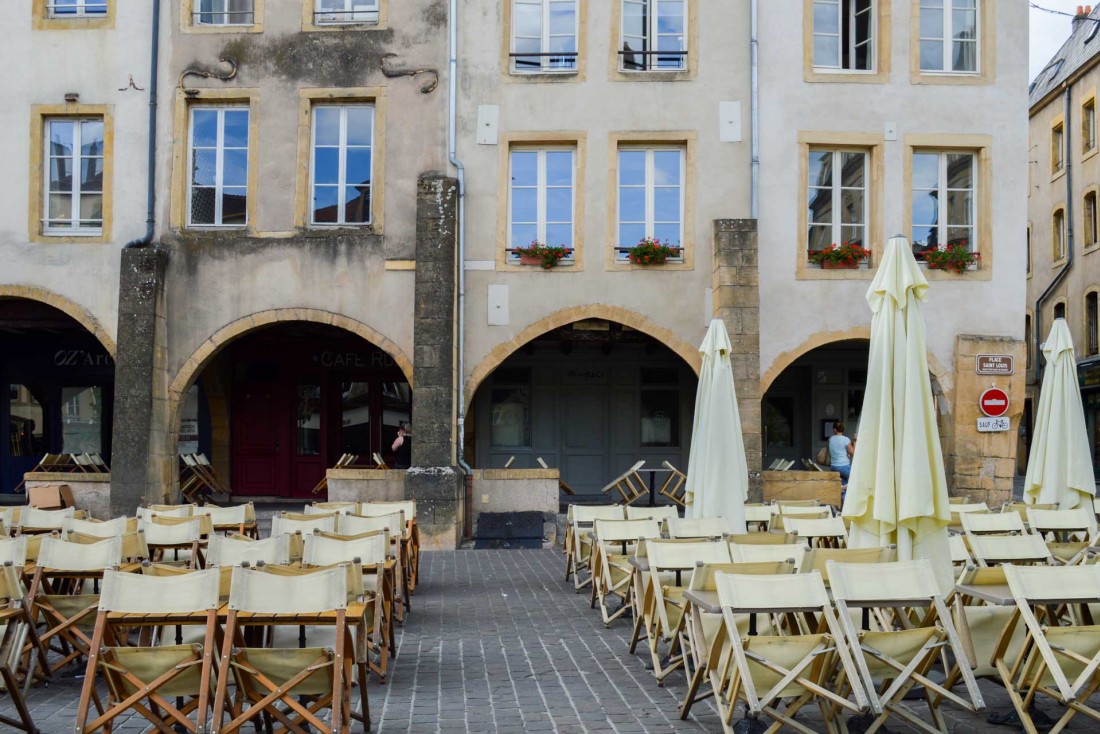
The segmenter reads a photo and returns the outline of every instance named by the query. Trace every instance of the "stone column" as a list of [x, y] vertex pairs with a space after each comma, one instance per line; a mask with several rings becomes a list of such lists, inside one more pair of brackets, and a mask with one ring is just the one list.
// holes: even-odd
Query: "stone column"
[[749, 502], [760, 502], [763, 497], [760, 371], [758, 244], [756, 219], [716, 220], [714, 224], [714, 243], [715, 251], [712, 284], [714, 295], [714, 317], [724, 319], [732, 346], [731, 356], [750, 481]]
[[138, 249], [122, 249], [121, 265], [112, 449], [110, 507], [112, 516], [131, 515], [140, 503], [163, 501], [175, 467], [167, 446], [167, 416], [166, 323], [164, 287], [167, 253], [154, 246]]
[[419, 179], [417, 194], [415, 300], [414, 316], [413, 429], [412, 467], [406, 474], [405, 497], [416, 500], [422, 547], [453, 550], [460, 542], [464, 521], [464, 488], [461, 472], [455, 468], [455, 430], [456, 423], [455, 362], [457, 213], [458, 193], [457, 180], [438, 174], [426, 174]]

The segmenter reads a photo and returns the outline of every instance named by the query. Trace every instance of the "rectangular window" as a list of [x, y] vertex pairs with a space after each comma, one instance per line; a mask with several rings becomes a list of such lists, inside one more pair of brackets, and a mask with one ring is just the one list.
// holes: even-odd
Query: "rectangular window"
[[1097, 243], [1097, 191], [1091, 191], [1085, 195], [1083, 203], [1083, 230], [1084, 247], [1089, 248], [1094, 247]]
[[875, 66], [876, 0], [813, 0], [813, 54], [814, 66], [820, 69], [832, 69], [850, 71], [873, 71]]
[[1030, 223], [1026, 231], [1026, 274], [1030, 276], [1032, 273], [1032, 231]]
[[679, 71], [687, 68], [687, 24], [688, 0], [622, 0], [622, 25], [621, 32], [620, 69], [626, 71]]
[[674, 247], [680, 247], [683, 241], [684, 207], [685, 149], [681, 147], [663, 148], [623, 147], [618, 150], [618, 238], [617, 257], [621, 262], [629, 259], [628, 250], [646, 237]]
[[67, 454], [100, 453], [102, 449], [103, 388], [98, 386], [62, 387], [62, 451]]
[[680, 443], [680, 406], [679, 377], [676, 369], [651, 369], [641, 369], [640, 377], [639, 408], [641, 445], [648, 447], [678, 447]]
[[979, 250], [976, 238], [977, 187], [977, 155], [969, 152], [938, 151], [917, 151], [913, 153], [912, 170], [912, 241], [915, 255], [920, 259], [923, 252], [933, 249], [960, 244], [975, 252]]
[[1052, 256], [1056, 262], [1066, 258], [1066, 241], [1065, 218], [1064, 210], [1060, 209], [1054, 212], [1052, 223]]
[[920, 67], [921, 71], [968, 73], [978, 73], [979, 23], [978, 0], [921, 0], [919, 25], [920, 53]]
[[191, 178], [189, 183], [188, 222], [190, 226], [241, 227], [248, 223], [249, 109], [243, 106], [221, 107], [196, 106], [192, 108], [188, 159]]
[[318, 105], [313, 110], [311, 173], [312, 204], [310, 224], [345, 226], [365, 225], [372, 223], [374, 105]]
[[867, 186], [869, 156], [866, 152], [847, 150], [811, 148], [809, 152], [808, 203], [808, 251], [824, 250], [835, 244], [849, 243], [867, 247], [867, 229], [869, 205]]
[[510, 152], [509, 233], [509, 261], [518, 261], [513, 248], [528, 246], [534, 242], [553, 247], [564, 247], [571, 250], [561, 263], [573, 262], [576, 160], [576, 149], [547, 149], [515, 149]]
[[577, 68], [577, 46], [578, 22], [576, 0], [512, 0], [512, 46], [511, 51], [512, 71], [522, 73], [553, 72], [575, 72]]
[[1098, 320], [1098, 293], [1094, 291], [1086, 294], [1085, 305], [1085, 326], [1086, 332], [1085, 337], [1086, 355], [1089, 356], [1100, 354], [1100, 332], [1098, 332], [1098, 326], [1100, 326], [1100, 320]]
[[49, 18], [93, 17], [98, 18], [107, 15], [109, 0], [48, 0], [46, 7]]
[[1052, 173], [1060, 173], [1064, 168], [1064, 130], [1063, 126], [1060, 122], [1052, 128], [1051, 137], [1051, 167]]
[[104, 121], [101, 117], [86, 118], [53, 118], [45, 120], [45, 185], [43, 211], [44, 233], [48, 235], [99, 235], [103, 231]]
[[1095, 99], [1091, 99], [1083, 105], [1082, 112], [1082, 153], [1088, 153], [1092, 151], [1096, 148], [1096, 106]]
[[227, 26], [236, 25], [251, 25], [255, 23], [254, 0], [194, 0], [193, 22], [197, 25]]
[[377, 23], [379, 19], [379, 0], [315, 0], [314, 13], [314, 23], [319, 24], [338, 24]]
[[495, 378], [490, 397], [490, 445], [495, 448], [522, 448], [531, 446], [531, 372], [529, 368], [501, 369]]

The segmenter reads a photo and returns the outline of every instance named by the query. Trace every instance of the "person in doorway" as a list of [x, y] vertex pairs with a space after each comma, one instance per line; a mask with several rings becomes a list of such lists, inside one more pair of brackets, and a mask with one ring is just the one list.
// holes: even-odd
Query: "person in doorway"
[[829, 439], [828, 445], [831, 469], [838, 472], [841, 476], [842, 488], [846, 489], [851, 470], [851, 459], [854, 454], [854, 444], [848, 437], [844, 435], [845, 427], [843, 423], [839, 422], [834, 425], [833, 434]]
[[392, 445], [392, 450], [395, 454], [395, 468], [402, 469], [408, 469], [411, 465], [411, 449], [412, 445], [411, 424], [407, 422], [403, 422], [398, 430], [396, 438]]

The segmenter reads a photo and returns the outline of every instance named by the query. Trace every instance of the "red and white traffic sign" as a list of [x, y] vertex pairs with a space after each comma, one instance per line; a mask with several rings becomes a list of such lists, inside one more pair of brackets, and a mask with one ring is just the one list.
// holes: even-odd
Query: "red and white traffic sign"
[[979, 400], [979, 406], [981, 410], [986, 416], [993, 417], [999, 417], [1003, 416], [1008, 412], [1009, 404], [1009, 398], [1006, 392], [999, 388], [994, 387], [988, 389], [983, 392]]

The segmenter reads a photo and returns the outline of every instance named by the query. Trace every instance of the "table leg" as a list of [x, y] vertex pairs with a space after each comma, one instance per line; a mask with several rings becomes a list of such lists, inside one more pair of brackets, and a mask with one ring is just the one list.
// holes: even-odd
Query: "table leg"
[[650, 484], [649, 488], [650, 492], [650, 498], [649, 507], [656, 507], [656, 471], [650, 470], [649, 472]]

